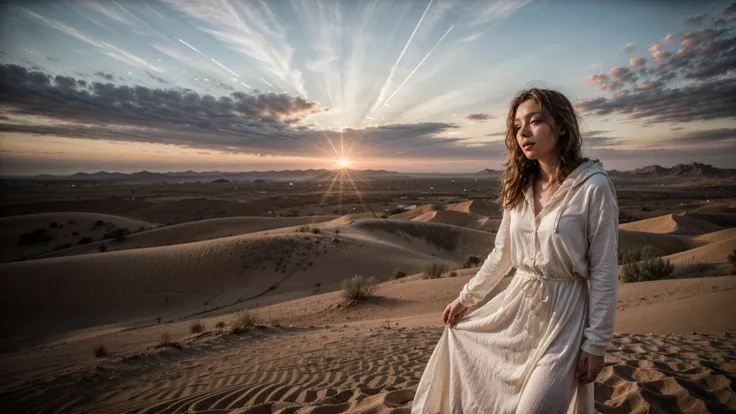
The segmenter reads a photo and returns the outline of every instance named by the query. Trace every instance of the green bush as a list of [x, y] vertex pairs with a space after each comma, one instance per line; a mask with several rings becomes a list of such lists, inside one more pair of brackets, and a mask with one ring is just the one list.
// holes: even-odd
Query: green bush
[[107, 355], [107, 351], [105, 346], [102, 344], [98, 344], [94, 349], [93, 353], [95, 357], [103, 357]]
[[623, 283], [638, 282], [645, 281], [666, 279], [670, 277], [674, 270], [674, 266], [668, 260], [658, 257], [659, 253], [652, 245], [646, 245], [640, 250], [625, 250], [620, 253], [620, 262], [623, 266], [619, 279]]
[[314, 234], [320, 234], [320, 229], [316, 228], [312, 228], [311, 231]]
[[235, 313], [230, 323], [230, 329], [231, 333], [239, 333], [257, 324], [258, 318], [255, 312], [248, 310], [243, 310]]
[[472, 255], [470, 256], [468, 256], [468, 257], [463, 264], [463, 268], [470, 268], [478, 266], [480, 263], [480, 258], [476, 256]]
[[394, 280], [395, 280], [406, 277], [407, 275], [403, 270], [397, 269], [393, 271], [392, 278]]
[[168, 331], [164, 331], [161, 335], [159, 341], [159, 343], [154, 347], [157, 348], [162, 348], [167, 347], [176, 348], [180, 348], [181, 346], [182, 345], [175, 341], [171, 341], [170, 335]]
[[457, 277], [457, 273], [454, 271], [450, 273], [449, 276], [450, 277]]
[[361, 275], [356, 275], [348, 279], [343, 280], [341, 286], [345, 299], [352, 302], [358, 302], [373, 296], [377, 288], [378, 280], [373, 276], [366, 278]]
[[197, 321], [193, 321], [190, 325], [190, 332], [193, 333], [193, 334], [202, 332], [204, 328], [202, 323], [198, 320]]
[[225, 327], [225, 323], [222, 321], [219, 322], [214, 326], [218, 329], [223, 329]]
[[447, 270], [444, 264], [438, 263], [431, 263], [425, 266], [424, 275], [423, 279], [433, 279], [440, 278], [445, 271]]

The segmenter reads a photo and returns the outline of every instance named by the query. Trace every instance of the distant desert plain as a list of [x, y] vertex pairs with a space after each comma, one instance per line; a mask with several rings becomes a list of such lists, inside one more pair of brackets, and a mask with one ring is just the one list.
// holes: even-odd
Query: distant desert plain
[[[0, 311], [0, 411], [7, 413], [410, 413], [415, 388], [443, 330], [442, 311], [472, 277], [490, 251], [502, 216], [495, 199], [500, 171], [486, 170], [471, 174], [409, 174], [348, 169], [238, 173], [101, 173], [66, 176], [4, 177], [0, 180]], [[605, 367], [595, 382], [596, 410], [600, 413], [736, 413], [736, 171], [695, 163], [667, 168], [654, 165], [627, 172], [610, 171], [620, 204], [620, 282], [614, 343], [605, 357]], [[357, 275], [377, 282], [372, 296], [362, 300], [346, 299], [343, 282]], [[502, 291], [514, 275], [512, 271], [485, 301]]]

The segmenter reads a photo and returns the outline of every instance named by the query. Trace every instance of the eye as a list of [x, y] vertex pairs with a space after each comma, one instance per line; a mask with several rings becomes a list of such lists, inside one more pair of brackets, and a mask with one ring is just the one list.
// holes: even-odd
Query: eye
[[534, 119], [530, 122], [533, 124], [541, 123], [543, 121], [540, 119]]
[[520, 129], [520, 126], [518, 125], [514, 125], [513, 127], [513, 131], [516, 132]]

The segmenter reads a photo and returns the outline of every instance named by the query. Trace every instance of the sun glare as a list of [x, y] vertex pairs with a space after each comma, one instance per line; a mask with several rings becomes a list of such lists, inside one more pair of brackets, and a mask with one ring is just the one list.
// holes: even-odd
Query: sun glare
[[338, 159], [336, 162], [337, 165], [341, 168], [347, 168], [349, 165], [350, 164], [348, 160], [344, 159]]

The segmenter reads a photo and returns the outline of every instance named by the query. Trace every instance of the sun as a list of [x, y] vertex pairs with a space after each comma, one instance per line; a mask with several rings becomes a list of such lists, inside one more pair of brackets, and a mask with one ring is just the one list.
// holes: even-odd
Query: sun
[[336, 161], [336, 164], [341, 168], [347, 168], [350, 164], [350, 163], [347, 159], [341, 158]]

